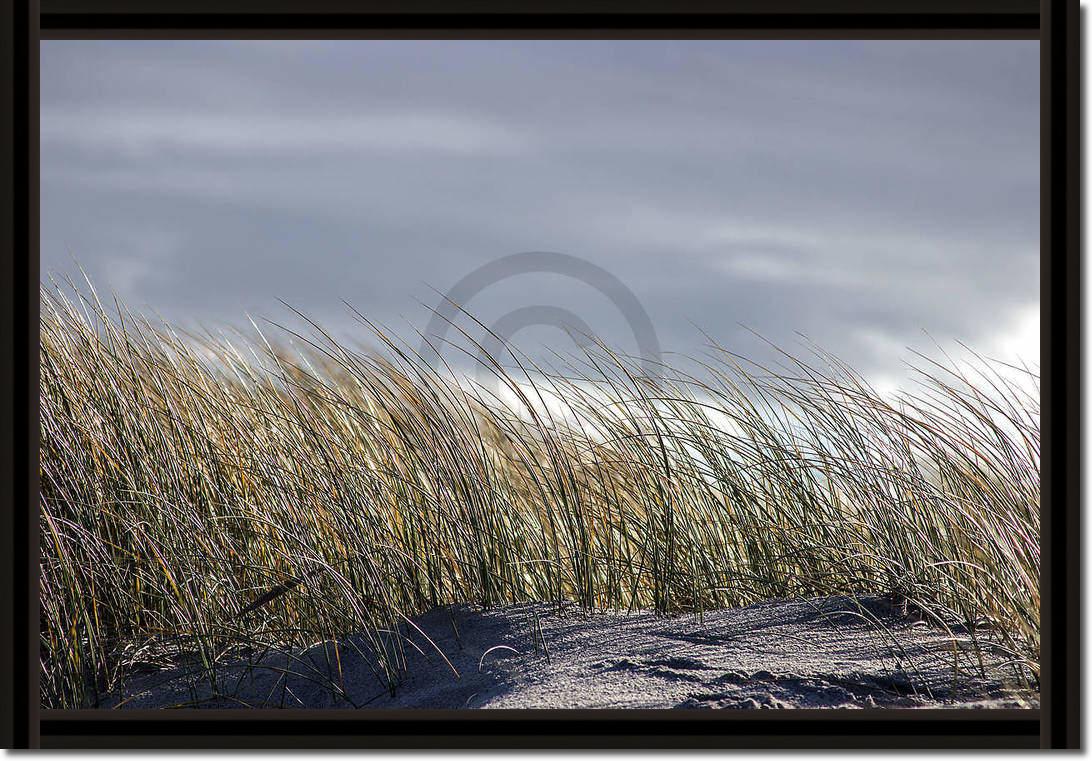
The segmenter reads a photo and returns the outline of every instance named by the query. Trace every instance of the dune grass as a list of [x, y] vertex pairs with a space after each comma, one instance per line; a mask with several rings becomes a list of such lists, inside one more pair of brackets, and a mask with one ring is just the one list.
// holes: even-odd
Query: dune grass
[[[674, 613], [742, 605], [768, 598], [888, 592], [936, 624], [987, 633], [1036, 675], [1039, 643], [1039, 416], [1036, 374], [988, 362], [936, 364], [918, 356], [918, 385], [896, 397], [878, 393], [846, 365], [816, 350], [806, 361], [786, 355], [776, 368], [759, 367], [714, 344], [706, 357], [648, 378], [632, 360], [598, 345], [560, 372], [544, 371], [518, 356], [483, 359], [494, 386], [477, 386], [440, 363], [431, 363], [357, 314], [379, 350], [352, 350], [315, 327], [307, 340], [284, 329], [197, 339], [98, 300], [92, 291], [45, 286], [41, 290], [41, 702], [48, 707], [92, 706], [126, 669], [183, 655], [203, 664], [211, 681], [222, 659], [361, 631], [370, 641], [375, 670], [394, 688], [404, 660], [400, 632], [411, 615], [454, 601], [491, 605], [530, 600]], [[464, 334], [467, 357], [479, 357], [480, 347]]]

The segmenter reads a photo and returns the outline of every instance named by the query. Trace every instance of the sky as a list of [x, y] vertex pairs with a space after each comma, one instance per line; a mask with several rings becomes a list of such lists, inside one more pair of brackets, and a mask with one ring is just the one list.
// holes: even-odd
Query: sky
[[[73, 274], [81, 266], [100, 290], [182, 325], [242, 325], [251, 316], [289, 322], [285, 301], [351, 339], [364, 338], [342, 301], [405, 336], [429, 329], [430, 312], [463, 278], [464, 307], [487, 325], [499, 326], [535, 358], [572, 351], [575, 330], [588, 330], [625, 353], [699, 354], [709, 339], [761, 360], [769, 351], [754, 334], [796, 351], [802, 336], [846, 360], [879, 383], [899, 378], [908, 349], [950, 348], [957, 340], [998, 359], [1039, 362], [1039, 47], [1030, 41], [49, 41], [41, 42], [41, 276]], [[563, 254], [553, 257], [495, 260], [524, 252]]]

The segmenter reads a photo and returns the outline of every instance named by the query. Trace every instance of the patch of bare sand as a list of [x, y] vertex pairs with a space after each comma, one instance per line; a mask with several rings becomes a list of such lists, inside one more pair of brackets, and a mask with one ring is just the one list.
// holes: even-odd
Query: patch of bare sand
[[375, 673], [373, 652], [360, 637], [344, 637], [336, 647], [324, 642], [302, 652], [269, 654], [219, 668], [215, 684], [197, 668], [179, 668], [135, 676], [102, 703], [105, 707], [154, 708], [188, 705], [221, 708], [249, 706], [307, 708], [815, 708], [930, 707], [1037, 708], [1038, 692], [1016, 686], [1019, 676], [1002, 649], [986, 646], [981, 665], [966, 633], [952, 632], [896, 616], [882, 598], [832, 598], [774, 601], [741, 608], [668, 618], [649, 613], [585, 612], [572, 606], [527, 604], [488, 609], [456, 605], [421, 615], [399, 635], [406, 639], [406, 672], [392, 695]]

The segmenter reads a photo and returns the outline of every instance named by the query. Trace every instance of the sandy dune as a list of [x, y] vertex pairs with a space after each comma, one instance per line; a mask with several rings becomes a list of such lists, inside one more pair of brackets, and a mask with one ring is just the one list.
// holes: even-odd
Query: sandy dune
[[200, 670], [183, 668], [136, 675], [102, 703], [106, 707], [148, 708], [190, 705], [221, 708], [246, 706], [408, 708], [606, 708], [1038, 707], [1037, 692], [1014, 688], [1016, 673], [1001, 649], [989, 648], [981, 668], [966, 636], [895, 616], [882, 598], [827, 598], [815, 600], [774, 601], [731, 610], [666, 619], [649, 613], [585, 613], [575, 608], [530, 604], [486, 610], [469, 606], [442, 607], [414, 620], [420, 631], [408, 626], [407, 671], [393, 696], [373, 674], [362, 639], [346, 636], [336, 650], [330, 642], [293, 654], [267, 654], [251, 666], [241, 664], [221, 669], [215, 690]]

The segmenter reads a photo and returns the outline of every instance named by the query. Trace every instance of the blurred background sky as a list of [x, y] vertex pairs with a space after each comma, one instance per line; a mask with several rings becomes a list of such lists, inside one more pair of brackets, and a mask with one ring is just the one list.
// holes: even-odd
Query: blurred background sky
[[[1039, 49], [1036, 41], [50, 41], [41, 42], [41, 275], [72, 274], [78, 261], [100, 289], [184, 325], [241, 325], [246, 314], [284, 320], [283, 299], [351, 338], [360, 334], [340, 300], [407, 336], [427, 325], [430, 306], [463, 275], [496, 258], [523, 251], [557, 251], [584, 258], [618, 277], [645, 306], [665, 351], [701, 352], [705, 330], [726, 346], [762, 358], [765, 351], [746, 329], [792, 348], [800, 332], [882, 382], [898, 377], [907, 349], [962, 341], [993, 356], [1039, 362]], [[514, 276], [481, 292], [467, 307], [488, 325], [524, 305], [550, 305], [576, 314], [606, 342], [635, 353], [633, 333], [613, 303], [587, 283], [542, 273]], [[565, 352], [571, 340], [554, 326], [520, 330], [515, 341], [536, 356], [544, 345]]]

